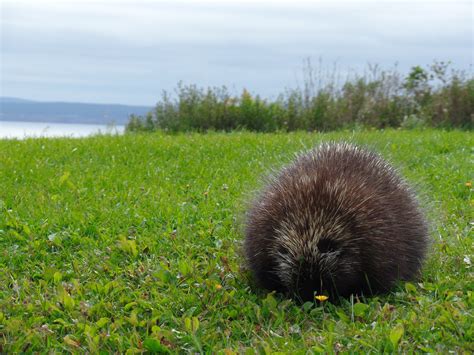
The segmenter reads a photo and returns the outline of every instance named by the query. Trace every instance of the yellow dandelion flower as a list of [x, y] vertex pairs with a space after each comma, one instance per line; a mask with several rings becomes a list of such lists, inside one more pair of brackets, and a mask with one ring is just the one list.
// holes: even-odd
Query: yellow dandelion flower
[[465, 186], [470, 188], [471, 186], [472, 188], [472, 183], [473, 182], [469, 181], [465, 183]]
[[324, 295], [317, 295], [316, 297], [315, 295], [315, 299], [321, 302], [323, 302], [327, 300], [328, 300], [329, 297]]
[[222, 285], [218, 284], [215, 285], [216, 290], [218, 290], [222, 289]]

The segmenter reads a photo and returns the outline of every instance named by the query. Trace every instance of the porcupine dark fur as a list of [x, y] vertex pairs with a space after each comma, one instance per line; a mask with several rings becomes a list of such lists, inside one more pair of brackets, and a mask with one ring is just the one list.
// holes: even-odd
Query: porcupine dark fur
[[377, 154], [348, 143], [326, 143], [304, 154], [299, 155], [294, 162], [275, 175], [255, 200], [247, 216], [244, 246], [244, 251], [248, 265], [259, 285], [267, 289], [290, 294], [303, 301], [314, 299], [314, 294], [327, 294], [332, 300], [354, 294], [372, 295], [389, 291], [398, 280], [412, 280], [418, 277], [426, 254], [428, 242], [428, 228], [415, 196], [411, 189], [392, 166]]

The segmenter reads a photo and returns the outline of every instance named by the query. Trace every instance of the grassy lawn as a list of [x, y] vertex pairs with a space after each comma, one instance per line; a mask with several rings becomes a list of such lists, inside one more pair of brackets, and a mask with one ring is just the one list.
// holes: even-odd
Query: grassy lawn
[[[0, 141], [0, 352], [45, 351], [189, 352], [254, 353], [290, 352], [385, 351], [474, 352], [474, 314], [473, 189], [468, 182], [473, 180], [474, 133], [470, 132], [416, 131], [391, 131], [321, 133], [255, 134], [251, 133], [170, 135], [156, 134], [93, 137], [84, 139], [32, 139], [21, 141]], [[242, 269], [241, 247], [243, 215], [247, 204], [260, 184], [260, 177], [271, 169], [289, 162], [295, 152], [309, 148], [321, 141], [345, 139], [373, 147], [395, 164], [416, 187], [431, 224], [433, 245], [420, 282], [402, 284], [389, 295], [367, 299], [353, 299], [336, 306], [329, 303], [300, 305], [276, 295], [254, 289], [249, 275]]]

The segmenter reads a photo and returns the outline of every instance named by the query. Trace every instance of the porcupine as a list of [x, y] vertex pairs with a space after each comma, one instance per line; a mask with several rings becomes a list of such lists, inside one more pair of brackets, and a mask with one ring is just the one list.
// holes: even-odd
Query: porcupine
[[348, 143], [325, 143], [307, 153], [299, 155], [294, 162], [269, 179], [268, 184], [256, 198], [247, 215], [244, 250], [248, 265], [259, 285], [267, 289], [290, 294], [300, 300], [305, 301], [313, 299], [314, 295], [327, 295], [332, 300], [351, 295], [372, 295], [389, 291], [398, 280], [413, 280], [419, 276], [428, 245], [428, 230], [426, 222], [413, 191], [392, 166], [376, 153]]

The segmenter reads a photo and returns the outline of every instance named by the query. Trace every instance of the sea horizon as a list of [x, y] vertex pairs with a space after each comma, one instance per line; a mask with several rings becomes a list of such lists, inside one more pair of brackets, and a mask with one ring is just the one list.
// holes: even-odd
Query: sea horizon
[[98, 134], [122, 134], [125, 130], [125, 125], [105, 124], [97, 124], [54, 122], [41, 122], [0, 120], [0, 139], [15, 139], [38, 138], [67, 137], [76, 138], [85, 137]]

